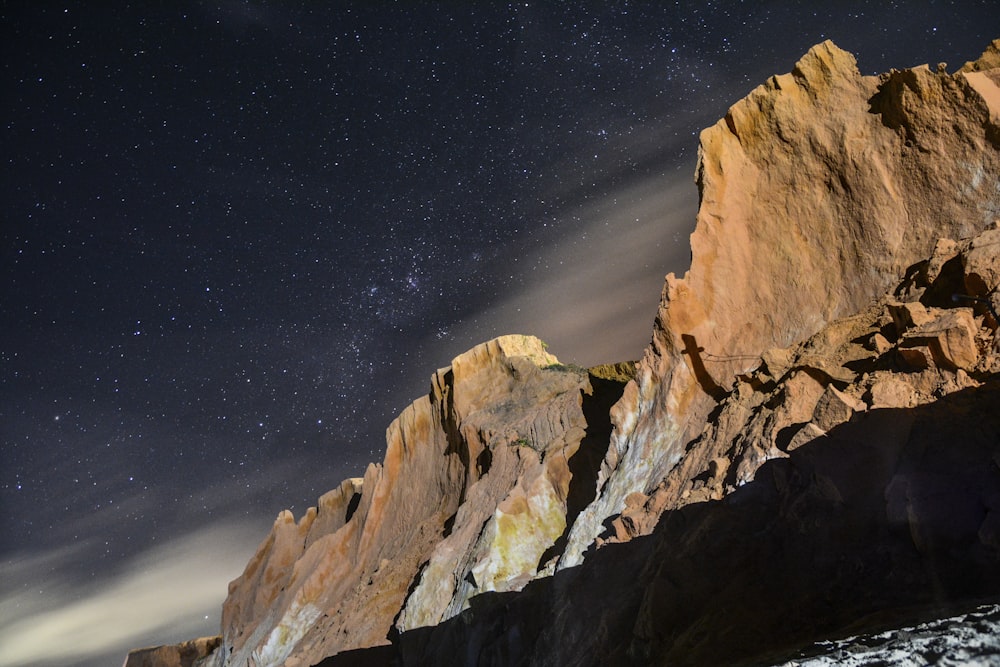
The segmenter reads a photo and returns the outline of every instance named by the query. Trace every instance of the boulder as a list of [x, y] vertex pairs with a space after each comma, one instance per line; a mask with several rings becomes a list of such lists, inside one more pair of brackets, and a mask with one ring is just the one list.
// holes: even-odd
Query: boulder
[[912, 356], [907, 355], [921, 354], [922, 361], [916, 365], [928, 366], [932, 363], [951, 370], [974, 370], [980, 357], [975, 338], [979, 328], [970, 308], [960, 308], [936, 312], [932, 318], [905, 332], [900, 343], [900, 350], [909, 363]]

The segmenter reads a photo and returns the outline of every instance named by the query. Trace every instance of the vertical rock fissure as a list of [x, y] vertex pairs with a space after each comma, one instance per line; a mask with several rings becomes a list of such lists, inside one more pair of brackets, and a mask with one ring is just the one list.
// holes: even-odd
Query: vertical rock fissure
[[569, 458], [569, 468], [571, 475], [566, 502], [566, 528], [553, 545], [542, 554], [537, 567], [540, 571], [553, 558], [561, 555], [565, 549], [572, 526], [583, 509], [593, 501], [597, 494], [597, 480], [601, 465], [607, 455], [612, 429], [610, 409], [621, 398], [626, 383], [625, 379], [607, 379], [591, 373], [589, 378], [592, 388], [591, 394], [582, 391], [582, 408], [586, 424], [585, 435], [576, 452]]

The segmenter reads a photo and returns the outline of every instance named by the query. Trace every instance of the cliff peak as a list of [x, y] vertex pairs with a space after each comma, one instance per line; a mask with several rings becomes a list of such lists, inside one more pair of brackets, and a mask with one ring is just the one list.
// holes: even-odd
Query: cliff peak
[[429, 394], [413, 402], [386, 430], [387, 449], [383, 463], [370, 465], [363, 478], [350, 479], [321, 497], [297, 522], [290, 512], [282, 511], [240, 578], [232, 582], [223, 611], [222, 645], [215, 655], [216, 664], [313, 664], [337, 652], [386, 644], [392, 633], [439, 623], [467, 609], [470, 598], [487, 591], [517, 591], [547, 567], [551, 569], [567, 526], [587, 501], [587, 478], [592, 499], [593, 476], [607, 446], [609, 406], [620, 396], [629, 365], [609, 366], [593, 377], [586, 369], [561, 364], [537, 337], [508, 334], [475, 346], [432, 375]]
[[613, 412], [616, 429], [602, 473], [600, 496], [577, 521], [561, 566], [577, 565], [604, 529], [607, 518], [621, 512], [630, 493], [649, 494], [681, 461], [719, 399], [732, 389], [738, 376], [751, 370], [766, 350], [785, 347], [811, 336], [832, 321], [857, 312], [884, 293], [914, 264], [930, 255], [938, 238], [966, 239], [1000, 216], [1000, 135], [992, 118], [988, 84], [972, 85], [966, 73], [949, 74], [922, 66], [874, 77], [859, 74], [853, 57], [826, 41], [810, 50], [789, 74], [775, 76], [732, 106], [724, 119], [702, 132], [696, 176], [701, 198], [695, 231], [691, 236], [692, 263], [684, 277], [667, 276], [651, 344], [639, 366], [636, 383]]
[[696, 176], [700, 199], [687, 274], [667, 275], [649, 346], [640, 361], [587, 369], [561, 364], [536, 337], [509, 335], [478, 345], [432, 375], [430, 389], [388, 427], [385, 459], [326, 495], [298, 521], [282, 512], [224, 603], [221, 644], [202, 665], [334, 665], [352, 655], [382, 662], [492, 664], [714, 663], [771, 654], [877, 616], [899, 618], [933, 612], [943, 591], [951, 605], [1000, 594], [1000, 422], [998, 323], [1000, 268], [1000, 39], [955, 74], [923, 66], [863, 76], [853, 56], [827, 41], [811, 48], [788, 73], [769, 78], [701, 134]]

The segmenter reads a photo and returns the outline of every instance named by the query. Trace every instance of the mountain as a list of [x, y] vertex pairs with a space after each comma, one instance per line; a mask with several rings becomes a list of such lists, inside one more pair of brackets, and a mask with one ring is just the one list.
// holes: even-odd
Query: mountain
[[843, 637], [959, 613], [1000, 596], [1000, 348], [997, 339], [1000, 273], [1000, 39], [954, 74], [925, 66], [862, 77], [852, 56], [827, 41], [810, 49], [789, 73], [769, 78], [701, 135], [696, 179], [701, 198], [686, 276], [667, 275], [650, 343], [640, 361], [586, 369], [563, 365], [533, 336], [504, 336], [477, 346], [432, 375], [431, 387], [388, 427], [385, 460], [326, 494], [299, 520], [283, 511], [225, 600], [219, 645], [203, 639], [198, 655], [170, 647], [132, 652], [125, 665], [237, 665], [466, 664], [471, 665], [710, 664], [778, 661], [826, 637]]

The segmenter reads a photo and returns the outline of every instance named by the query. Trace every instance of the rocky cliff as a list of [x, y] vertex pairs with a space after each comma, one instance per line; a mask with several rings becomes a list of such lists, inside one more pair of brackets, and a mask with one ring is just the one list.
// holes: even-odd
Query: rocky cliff
[[1000, 298], [1000, 39], [956, 73], [921, 66], [870, 78], [859, 74], [853, 57], [827, 41], [811, 49], [790, 73], [770, 78], [702, 134], [696, 178], [702, 196], [687, 275], [667, 277], [651, 342], [640, 362], [585, 370], [561, 365], [534, 337], [506, 336], [476, 347], [433, 375], [429, 394], [413, 403], [388, 429], [385, 461], [330, 492], [299, 520], [283, 512], [225, 601], [220, 646], [196, 661], [204, 665], [489, 664], [646, 664], [765, 660], [819, 639], [936, 615], [1000, 595], [1000, 367], [996, 338]]
[[[929, 256], [939, 238], [966, 239], [1000, 216], [997, 72], [973, 72], [975, 64], [954, 75], [919, 67], [875, 77], [860, 76], [853, 56], [826, 42], [811, 49], [789, 74], [773, 77], [731, 108], [724, 119], [702, 133], [697, 176], [702, 199], [692, 240], [692, 266], [683, 279], [667, 276], [651, 344], [639, 366], [637, 380], [614, 410], [615, 436], [601, 475], [600, 497], [576, 522], [561, 566], [575, 565], [602, 531], [606, 518], [621, 513], [630, 494], [647, 494], [666, 483], [679, 489], [692, 458], [704, 458], [700, 451], [687, 451], [720, 397], [730, 391], [738, 375], [752, 370], [767, 349], [785, 347], [816, 333], [831, 321], [857, 312], [891, 288], [915, 263]], [[661, 499], [664, 508], [679, 505], [679, 495]], [[995, 57], [995, 42], [981, 61]]]

